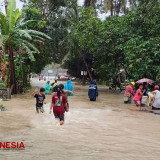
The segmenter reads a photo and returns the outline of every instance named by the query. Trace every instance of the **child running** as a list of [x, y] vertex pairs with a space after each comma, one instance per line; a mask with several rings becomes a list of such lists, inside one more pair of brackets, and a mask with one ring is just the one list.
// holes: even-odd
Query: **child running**
[[65, 111], [64, 107], [67, 106], [67, 102], [66, 97], [62, 92], [61, 88], [58, 86], [56, 89], [56, 93], [54, 95], [53, 94], [52, 101], [50, 109], [50, 113], [51, 115], [52, 111], [53, 108], [53, 112], [56, 119], [59, 119], [60, 123], [60, 125], [63, 125], [64, 123], [64, 115]]
[[32, 94], [34, 98], [35, 96], [36, 100], [36, 109], [37, 113], [41, 113], [39, 112], [44, 113], [43, 103], [44, 104], [46, 104], [45, 99], [45, 89], [44, 88], [40, 88], [40, 92], [38, 94], [38, 91], [36, 91]]

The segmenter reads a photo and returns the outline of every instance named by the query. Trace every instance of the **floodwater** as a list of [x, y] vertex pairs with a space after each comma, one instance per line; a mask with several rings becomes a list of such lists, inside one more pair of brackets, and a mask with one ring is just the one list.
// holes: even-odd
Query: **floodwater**
[[136, 160], [151, 160], [160, 159], [160, 116], [146, 111], [139, 111], [139, 109], [133, 105], [127, 105], [123, 104], [123, 95], [121, 94], [109, 92], [105, 89], [100, 88], [100, 96], [96, 102], [89, 102], [87, 95], [87, 87], [76, 86], [74, 97], [69, 98], [70, 106], [70, 112], [66, 113], [66, 117], [65, 124], [62, 126], [55, 120], [53, 115], [48, 114], [50, 105], [51, 96], [47, 96], [47, 103], [45, 106], [45, 114], [37, 114], [35, 111], [35, 99], [30, 96], [31, 92], [24, 95], [19, 95], [10, 101], [2, 102], [7, 108], [6, 112], [0, 112], [0, 141], [5, 142], [12, 142], [14, 141], [19, 142], [23, 141], [25, 146], [25, 150], [0, 150], [0, 160], [57, 160]]

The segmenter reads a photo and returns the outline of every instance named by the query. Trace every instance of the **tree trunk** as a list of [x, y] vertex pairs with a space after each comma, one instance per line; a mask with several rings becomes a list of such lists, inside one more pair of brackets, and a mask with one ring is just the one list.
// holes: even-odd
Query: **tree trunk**
[[[82, 52], [83, 60], [87, 70], [90, 80], [92, 81], [92, 76], [87, 63], [86, 61], [85, 54], [86, 54], [84, 50]], [[86, 7], [95, 6], [96, 0], [85, 0], [84, 3], [84, 7]]]
[[83, 60], [87, 70], [89, 77], [92, 82], [92, 79], [93, 81], [92, 76], [87, 63], [86, 60], [85, 55], [85, 51], [82, 51]]
[[7, 14], [7, 10], [8, 2], [7, 0], [4, 0], [5, 10], [6, 15]]
[[13, 54], [13, 50], [12, 46], [9, 46], [9, 53], [10, 67], [10, 87], [12, 90], [13, 94], [17, 94], [17, 89], [16, 80], [15, 73], [16, 75], [15, 71], [15, 67]]
[[113, 0], [109, 0], [111, 1], [111, 7], [110, 5], [111, 9], [110, 7], [111, 16], [113, 16]]
[[86, 7], [90, 7], [91, 6], [95, 8], [96, 0], [85, 0], [84, 3], [85, 8]]
[[91, 6], [90, 5], [90, 0], [85, 0], [84, 2], [84, 6], [87, 7]]

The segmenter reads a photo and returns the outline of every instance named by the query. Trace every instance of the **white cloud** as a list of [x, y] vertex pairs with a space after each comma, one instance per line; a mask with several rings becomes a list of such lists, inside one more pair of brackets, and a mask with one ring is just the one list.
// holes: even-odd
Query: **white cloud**
[[23, 5], [23, 2], [19, 1], [21, 0], [16, 0], [16, 4], [17, 8], [22, 9]]
[[[21, 10], [23, 6], [23, 2], [19, 1], [21, 0], [16, 0], [16, 7], [20, 9]], [[4, 0], [2, 0], [2, 3], [1, 0], [0, 1], [0, 12], [1, 10], [4, 14], [5, 11], [4, 2]], [[106, 18], [107, 14], [106, 13], [102, 13], [98, 12], [98, 17], [103, 20]], [[84, 4], [84, 0], [78, 0], [78, 4], [79, 6], [83, 6]]]

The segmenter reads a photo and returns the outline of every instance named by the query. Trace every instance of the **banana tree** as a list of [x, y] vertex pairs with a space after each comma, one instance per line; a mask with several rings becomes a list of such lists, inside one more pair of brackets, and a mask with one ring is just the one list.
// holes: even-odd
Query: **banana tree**
[[35, 44], [38, 42], [43, 42], [47, 39], [51, 39], [50, 37], [43, 33], [35, 30], [29, 29], [30, 28], [37, 23], [38, 25], [38, 21], [32, 20], [27, 21], [23, 21], [20, 10], [16, 8], [16, 1], [14, 0], [8, 0], [7, 10], [6, 11], [6, 15], [1, 12], [0, 13], [0, 45], [3, 50], [4, 54], [7, 54], [9, 57], [10, 67], [10, 81], [9, 86], [12, 90], [12, 91], [15, 95], [17, 92], [17, 87], [15, 73], [14, 54], [14, 50], [15, 48], [19, 48], [19, 50], [23, 50], [28, 56], [31, 60], [34, 60], [34, 54], [39, 53], [39, 50], [35, 47], [34, 43]]

